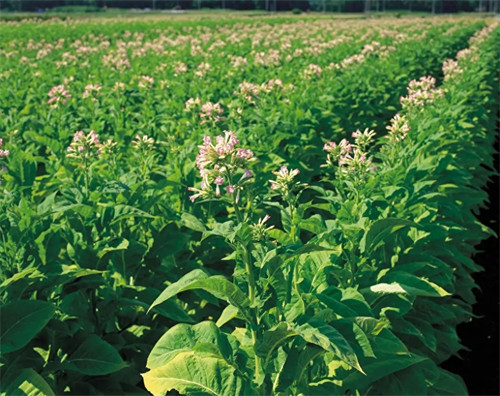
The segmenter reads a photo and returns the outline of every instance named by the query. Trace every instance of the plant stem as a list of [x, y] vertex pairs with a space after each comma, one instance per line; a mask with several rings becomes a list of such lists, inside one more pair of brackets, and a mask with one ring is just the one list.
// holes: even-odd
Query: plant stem
[[88, 169], [88, 162], [86, 157], [84, 157], [84, 174], [85, 192], [85, 198], [88, 198], [89, 194], [89, 190]]
[[[251, 309], [254, 318], [255, 324], [258, 324], [258, 316], [257, 309], [253, 307], [255, 300], [255, 293], [256, 287], [253, 269], [250, 256], [247, 248], [243, 246], [243, 252], [244, 250], [243, 258], [248, 276], [248, 290]], [[260, 363], [260, 357], [255, 354], [255, 379], [259, 376], [261, 364]], [[253, 346], [257, 341], [257, 333], [253, 326], [250, 328], [252, 339]]]
[[[252, 313], [254, 318], [255, 324], [258, 324], [258, 316], [257, 309], [253, 307], [255, 300], [256, 285], [251, 257], [247, 247], [242, 244], [243, 254], [243, 259], [248, 277], [248, 291], [250, 304]], [[243, 217], [238, 205], [235, 194], [233, 194], [233, 205], [237, 219], [239, 224], [243, 223]], [[259, 375], [261, 366], [260, 361], [260, 357], [255, 354], [255, 379], [257, 379]], [[253, 326], [250, 329], [252, 340], [253, 345], [255, 345], [257, 341], [257, 333]], [[230, 172], [227, 172], [228, 179], [230, 184], [232, 184], [231, 176]]]

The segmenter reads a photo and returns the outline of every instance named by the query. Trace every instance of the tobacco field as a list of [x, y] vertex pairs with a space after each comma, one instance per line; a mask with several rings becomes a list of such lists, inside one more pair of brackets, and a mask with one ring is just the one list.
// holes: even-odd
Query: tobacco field
[[456, 326], [474, 320], [475, 274], [492, 264], [473, 260], [479, 243], [496, 233], [477, 219], [480, 209], [489, 205], [485, 185], [496, 172], [493, 159], [498, 117], [499, 23], [496, 19], [451, 17], [344, 20], [318, 16], [279, 16], [237, 19], [147, 18], [0, 22], [0, 395], [7, 395], [321, 395], [463, 395], [469, 392], [462, 378], [441, 365], [464, 349]]

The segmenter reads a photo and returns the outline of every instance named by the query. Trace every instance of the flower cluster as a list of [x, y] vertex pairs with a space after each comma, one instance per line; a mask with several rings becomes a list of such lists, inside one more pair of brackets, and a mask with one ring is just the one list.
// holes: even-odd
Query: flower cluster
[[147, 152], [148, 152], [156, 148], [154, 145], [155, 142], [153, 138], [149, 137], [146, 135], [136, 135], [134, 139], [133, 141], [132, 139], [132, 146], [136, 151]]
[[[221, 188], [225, 185], [225, 189], [226, 193], [235, 197], [235, 203], [239, 201], [240, 193], [253, 176], [252, 172], [247, 168], [249, 163], [256, 160], [252, 151], [244, 148], [237, 148], [239, 141], [233, 131], [224, 131], [224, 136], [218, 135], [213, 142], [211, 137], [205, 136], [203, 140], [203, 145], [199, 146], [199, 153], [196, 159], [196, 163], [202, 179], [200, 189], [189, 187], [189, 190], [196, 193], [189, 198], [193, 203], [197, 197], [207, 198], [212, 196], [221, 197]], [[239, 180], [235, 183], [235, 177], [240, 174]]]
[[326, 165], [334, 167], [338, 164], [343, 162], [343, 158], [349, 154], [352, 150], [351, 145], [347, 139], [343, 139], [338, 143], [331, 141], [326, 142], [323, 147], [323, 150], [327, 152], [327, 156]]
[[252, 230], [252, 236], [253, 240], [257, 241], [261, 241], [267, 239], [267, 235], [268, 231], [269, 231], [275, 227], [273, 226], [266, 227], [266, 223], [270, 218], [270, 216], [266, 214], [263, 218], [260, 218], [257, 223], [258, 224], [249, 225]]
[[186, 64], [180, 61], [179, 61], [175, 64], [174, 69], [174, 75], [176, 76], [179, 74], [186, 73], [188, 69], [187, 68]]
[[[8, 156], [10, 153], [10, 151], [5, 149], [0, 149], [0, 159], [1, 159]], [[0, 186], [1, 184], [1, 174], [7, 170], [8, 169], [4, 166], [1, 166], [0, 169]], [[3, 140], [4, 139], [0, 138], [0, 147], [4, 146], [3, 145]]]
[[351, 175], [357, 179], [371, 171], [375, 171], [375, 166], [372, 166], [372, 162], [367, 153], [368, 147], [372, 142], [375, 135], [375, 132], [366, 128], [362, 133], [359, 129], [351, 134], [354, 139], [353, 145], [346, 139], [342, 139], [338, 144], [334, 142], [327, 142], [322, 149], [328, 152], [327, 157], [326, 166], [339, 170], [342, 174]]
[[100, 91], [102, 88], [100, 85], [96, 84], [89, 84], [85, 86], [83, 94], [82, 93], [82, 98], [92, 98], [93, 102], [97, 101], [97, 96], [101, 95]]
[[194, 98], [190, 97], [185, 103], [185, 111], [189, 111], [195, 107], [196, 107], [200, 106], [201, 102], [200, 98], [198, 97]]
[[255, 54], [254, 61], [254, 65], [257, 66], [276, 66], [280, 64], [281, 62], [281, 58], [280, 51], [275, 49], [270, 48], [267, 52], [256, 52]]
[[458, 62], [452, 59], [448, 59], [443, 62], [442, 68], [444, 75], [444, 80], [447, 81], [463, 73], [463, 69], [459, 66]]
[[77, 131], [74, 135], [73, 140], [70, 145], [67, 149], [67, 157], [71, 158], [75, 158], [83, 160], [99, 156], [101, 153], [101, 144], [99, 140], [99, 136], [92, 129], [87, 135], [82, 131]]
[[436, 81], [432, 76], [422, 77], [418, 80], [413, 80], [409, 83], [408, 90], [408, 95], [399, 99], [403, 108], [414, 107], [412, 106], [419, 107], [423, 106], [428, 103], [431, 103], [444, 94], [442, 90], [435, 87]]
[[355, 149], [362, 150], [360, 151], [365, 151], [370, 143], [373, 141], [375, 134], [374, 130], [369, 130], [369, 128], [365, 128], [365, 129], [362, 133], [359, 129], [354, 132], [352, 132], [352, 137], [353, 137], [355, 141], [354, 145]]
[[105, 155], [110, 155], [117, 154], [117, 142], [114, 142], [112, 138], [108, 138], [105, 142], [101, 144], [100, 148], [100, 152]]
[[355, 54], [351, 56], [342, 60], [341, 65], [342, 68], [346, 68], [351, 65], [356, 64], [360, 64], [364, 62], [365, 60], [366, 59], [364, 54]]
[[320, 66], [313, 64], [309, 64], [307, 68], [305, 69], [303, 73], [305, 78], [309, 79], [313, 77], [321, 77], [322, 72], [322, 68]]
[[119, 49], [115, 51], [111, 51], [108, 55], [103, 55], [102, 60], [103, 65], [106, 66], [112, 67], [113, 69], [123, 71], [123, 70], [131, 67], [130, 61], [127, 55], [126, 50]]
[[199, 77], [202, 77], [211, 70], [211, 65], [207, 62], [202, 62], [198, 65], [197, 69], [194, 74]]
[[243, 82], [239, 84], [239, 92], [237, 91], [232, 92], [236, 95], [240, 95], [248, 102], [252, 104], [256, 104], [255, 99], [261, 91], [261, 87], [259, 85], [243, 81]]
[[468, 58], [471, 56], [472, 52], [470, 48], [466, 48], [457, 52], [456, 59], [459, 60]]
[[230, 55], [229, 58], [230, 58], [232, 67], [236, 69], [246, 66], [248, 63], [247, 59], [241, 56], [236, 56]]
[[142, 89], [150, 89], [152, 88], [154, 83], [154, 79], [151, 77], [146, 75], [142, 75], [138, 83], [138, 87]]
[[200, 117], [202, 118], [201, 125], [209, 121], [217, 122], [225, 119], [221, 115], [224, 111], [219, 102], [213, 103], [208, 101], [204, 103], [201, 107]]
[[[259, 85], [251, 83], [244, 81], [238, 85], [239, 91], [235, 91], [232, 93], [241, 97], [246, 101], [251, 104], [255, 104], [257, 102], [255, 100], [260, 93], [269, 93], [276, 89], [282, 89], [284, 88], [282, 80], [278, 79], [270, 79], [267, 83], [263, 83]], [[291, 84], [287, 87], [291, 88]]]
[[391, 124], [385, 128], [388, 130], [388, 139], [392, 142], [398, 142], [403, 141], [406, 137], [410, 129], [410, 127], [405, 116], [401, 116], [400, 114], [396, 114], [391, 120]]
[[374, 41], [369, 44], [364, 45], [364, 46], [361, 52], [361, 55], [365, 56], [370, 55], [378, 55], [382, 57], [386, 56], [392, 51], [396, 50], [397, 49], [393, 46], [384, 46], [380, 44], [382, 43], [375, 41]]
[[67, 99], [71, 98], [71, 94], [67, 89], [66, 91], [65, 85], [59, 85], [51, 88], [48, 94], [49, 98], [49, 99], [47, 103], [56, 105], [61, 102], [62, 104], [66, 104], [67, 102], [66, 98]]
[[113, 90], [117, 91], [121, 91], [125, 90], [125, 83], [117, 81], [113, 86]]
[[286, 166], [282, 166], [279, 171], [271, 172], [276, 176], [276, 180], [268, 180], [271, 184], [271, 189], [276, 191], [280, 193], [283, 197], [287, 197], [293, 189], [293, 188], [301, 184], [299, 182], [295, 182], [294, 179], [301, 172], [297, 169], [289, 170]]
[[[7, 157], [10, 153], [10, 151], [9, 150], [1, 149], [0, 150], [0, 158]], [[3, 145], [3, 140], [4, 139], [0, 138], [0, 147], [4, 146]]]

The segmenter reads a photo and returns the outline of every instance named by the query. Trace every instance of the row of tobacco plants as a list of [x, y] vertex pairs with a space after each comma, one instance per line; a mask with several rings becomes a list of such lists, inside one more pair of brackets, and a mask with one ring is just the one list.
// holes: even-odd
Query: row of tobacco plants
[[[438, 366], [462, 348], [454, 329], [472, 317], [474, 273], [482, 268], [471, 260], [476, 244], [491, 233], [473, 217], [488, 198], [482, 190], [492, 170], [498, 60], [494, 49], [500, 32], [492, 22], [435, 20], [371, 22], [364, 31], [348, 21], [336, 26], [325, 20], [248, 22], [178, 26], [161, 22], [100, 25], [88, 23], [67, 24], [68, 36], [60, 39], [60, 23], [10, 25], [15, 38], [2, 47], [0, 146], [1, 175], [0, 208], [1, 388], [2, 394], [167, 394], [258, 395], [281, 394], [467, 394], [462, 379]], [[52, 41], [38, 43], [28, 39], [43, 27]]]

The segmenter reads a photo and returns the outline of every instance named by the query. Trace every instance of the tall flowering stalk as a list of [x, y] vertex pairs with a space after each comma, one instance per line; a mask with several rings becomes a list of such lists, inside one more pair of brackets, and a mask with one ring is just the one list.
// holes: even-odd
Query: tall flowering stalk
[[72, 159], [80, 165], [83, 169], [86, 198], [89, 194], [89, 184], [92, 161], [96, 159], [101, 153], [101, 148], [102, 146], [99, 140], [99, 136], [93, 130], [86, 134], [82, 131], [78, 131], [74, 134], [73, 139], [67, 150], [67, 157]]
[[198, 198], [227, 198], [233, 203], [238, 220], [243, 220], [239, 210], [239, 206], [241, 195], [247, 185], [253, 176], [252, 172], [248, 169], [249, 163], [256, 160], [253, 153], [250, 149], [242, 148], [238, 148], [239, 141], [233, 131], [224, 131], [224, 136], [217, 135], [214, 142], [210, 136], [205, 136], [203, 140], [203, 145], [199, 146], [199, 152], [196, 161], [202, 180], [199, 188], [190, 187], [189, 190], [195, 192], [189, 199], [193, 202]]
[[350, 186], [356, 190], [366, 179], [370, 173], [376, 170], [369, 156], [369, 147], [375, 137], [375, 132], [366, 128], [362, 133], [359, 129], [351, 134], [354, 139], [354, 143], [349, 142], [347, 139], [343, 139], [338, 143], [330, 141], [324, 144], [323, 150], [327, 152], [327, 157], [326, 164], [321, 166], [330, 168], [334, 170], [337, 176], [344, 180]]
[[391, 142], [399, 142], [405, 140], [410, 130], [410, 127], [406, 118], [404, 115], [397, 114], [390, 120], [391, 124], [385, 128], [389, 131], [387, 137]]
[[[282, 223], [285, 230], [290, 236], [294, 242], [298, 242], [299, 238], [299, 229], [297, 225], [300, 221], [301, 216], [297, 214], [298, 200], [307, 184], [303, 184], [295, 179], [300, 173], [299, 169], [290, 169], [286, 166], [281, 166], [279, 170], [271, 172], [277, 177], [270, 181], [271, 196], [278, 194], [287, 205], [282, 212]], [[294, 263], [292, 263], [289, 276], [290, 278], [288, 283], [290, 288], [290, 282], [294, 275], [293, 273]], [[285, 217], [289, 217], [290, 221], [288, 222], [283, 221]]]
[[388, 164], [392, 166], [397, 160], [397, 155], [399, 148], [403, 141], [405, 141], [411, 128], [405, 115], [396, 114], [391, 120], [389, 125], [385, 128], [388, 130], [388, 134], [384, 137], [385, 143], [381, 146], [380, 150], [382, 157]]
[[100, 85], [96, 84], [89, 84], [85, 86], [82, 96], [83, 99], [90, 98], [93, 102], [97, 102], [97, 97], [103, 94], [100, 93], [100, 92], [102, 88]]
[[155, 150], [156, 148], [154, 139], [146, 135], [139, 134], [135, 136], [132, 142], [132, 146], [134, 150], [134, 155], [138, 160], [141, 165], [140, 169], [143, 180], [146, 180], [150, 172], [154, 162], [155, 158]]
[[270, 189], [274, 192], [278, 193], [282, 198], [288, 205], [289, 214], [293, 219], [293, 213], [294, 209], [297, 205], [298, 195], [300, 195], [300, 188], [307, 186], [295, 180], [295, 177], [300, 173], [299, 169], [291, 169], [289, 170], [287, 166], [282, 166], [279, 171], [272, 172], [276, 177], [276, 179], [268, 181], [271, 183]]
[[[199, 146], [199, 152], [196, 159], [196, 163], [202, 179], [200, 188], [189, 187], [188, 190], [195, 193], [189, 198], [193, 202], [198, 198], [214, 198], [224, 200], [233, 206], [239, 228], [246, 226], [244, 217], [240, 209], [241, 195], [245, 190], [253, 177], [252, 173], [248, 168], [251, 162], [257, 161], [251, 149], [237, 147], [240, 143], [234, 131], [224, 131], [224, 135], [217, 135], [214, 140], [209, 136], [204, 137], [203, 144]], [[251, 241], [241, 240], [238, 244], [237, 250], [241, 252], [241, 257], [247, 273], [248, 285], [248, 297], [252, 307], [255, 303], [257, 288], [254, 273], [255, 269], [251, 252]], [[263, 218], [252, 229], [254, 237], [261, 236], [267, 232], [265, 225], [268, 218]], [[261, 368], [260, 357], [255, 356], [255, 367], [256, 377], [260, 372]], [[257, 341], [257, 331], [252, 327], [250, 331], [254, 345]], [[258, 324], [258, 312], [256, 308], [252, 312], [254, 322]]]

